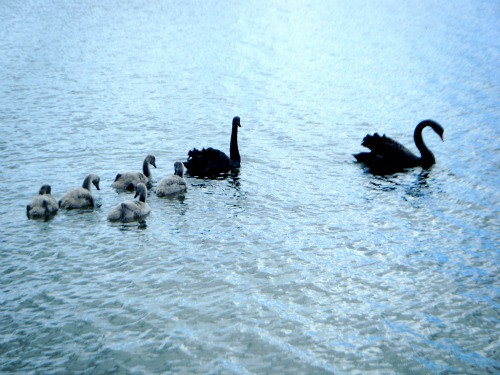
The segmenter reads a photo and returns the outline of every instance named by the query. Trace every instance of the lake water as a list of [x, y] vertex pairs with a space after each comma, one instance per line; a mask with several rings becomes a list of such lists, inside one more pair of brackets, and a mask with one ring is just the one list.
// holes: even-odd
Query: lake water
[[[500, 124], [500, 6], [498, 1], [227, 1], [5, 1], [0, 3], [0, 122], [1, 126], [0, 213], [0, 372], [39, 373], [209, 374], [434, 373], [500, 373], [500, 223]], [[227, 179], [203, 180], [187, 176], [188, 192], [165, 200], [148, 194], [152, 212], [144, 223], [112, 224], [105, 219], [111, 208], [133, 195], [115, 192], [110, 186], [118, 172], [140, 170], [144, 156], [156, 155], [155, 184], [195, 147], [213, 146], [228, 153], [232, 116], [241, 116], [239, 139], [242, 167]], [[361, 141], [366, 133], [383, 132], [416, 151], [412, 137], [415, 124], [430, 117], [445, 127], [445, 142], [428, 129], [423, 136], [438, 162], [428, 171], [417, 168], [389, 176], [376, 176], [355, 161], [351, 154], [362, 150]], [[93, 191], [100, 208], [60, 212], [48, 222], [26, 219], [26, 206], [43, 183], [49, 183], [57, 199], [91, 173], [101, 176], [101, 191]]]

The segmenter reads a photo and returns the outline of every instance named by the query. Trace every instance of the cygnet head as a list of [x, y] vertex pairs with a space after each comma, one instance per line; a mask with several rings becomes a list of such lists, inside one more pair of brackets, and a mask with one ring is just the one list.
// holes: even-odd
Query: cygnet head
[[182, 178], [184, 174], [184, 167], [182, 162], [180, 161], [176, 161], [174, 164], [174, 174]]
[[94, 186], [95, 186], [97, 190], [100, 190], [99, 186], [100, 178], [98, 175], [94, 174], [89, 174], [84, 180], [82, 186], [85, 189], [90, 190], [91, 185], [91, 181]]
[[156, 156], [148, 154], [150, 155], [147, 155], [146, 159], [145, 159], [148, 163], [152, 165], [156, 168], [157, 168], [155, 162], [155, 157]]
[[147, 188], [145, 184], [143, 183], [138, 183], [136, 187], [136, 192], [134, 198], [138, 197], [139, 195], [139, 200], [143, 202], [147, 201], [146, 200], [147, 192]]
[[50, 194], [51, 194], [51, 186], [47, 184], [43, 184], [45, 185], [42, 185], [39, 191], [39, 195]]
[[100, 190], [99, 186], [100, 178], [99, 176], [95, 175], [93, 175], [92, 182], [94, 186], [95, 186], [97, 190]]

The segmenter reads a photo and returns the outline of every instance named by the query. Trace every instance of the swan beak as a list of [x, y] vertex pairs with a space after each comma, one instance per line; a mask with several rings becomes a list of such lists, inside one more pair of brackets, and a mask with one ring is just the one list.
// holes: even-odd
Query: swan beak
[[153, 162], [152, 165], [156, 168], [157, 168], [155, 162]]
[[443, 142], [444, 142], [444, 133], [443, 133], [439, 135], [441, 136], [440, 137]]

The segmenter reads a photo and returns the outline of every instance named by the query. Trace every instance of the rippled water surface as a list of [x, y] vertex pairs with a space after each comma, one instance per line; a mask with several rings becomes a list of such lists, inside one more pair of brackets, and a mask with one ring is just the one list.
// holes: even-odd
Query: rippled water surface
[[[0, 371], [27, 373], [213, 373], [221, 374], [310, 373], [500, 373], [499, 266], [500, 137], [499, 116], [500, 7], [497, 1], [227, 1], [5, 1], [0, 3], [0, 122], [1, 126], [0, 213]], [[188, 192], [163, 200], [149, 193], [152, 212], [144, 223], [112, 224], [105, 219], [110, 209], [132, 195], [115, 192], [110, 186], [117, 172], [139, 170], [147, 153], [156, 155], [155, 184], [193, 147], [213, 146], [228, 152], [232, 116], [241, 116], [239, 141], [242, 164], [240, 172], [219, 180], [203, 180], [187, 176]], [[429, 170], [415, 169], [388, 176], [373, 175], [353, 158], [365, 133], [385, 133], [416, 151], [412, 137], [414, 126], [425, 118], [433, 118], [446, 128], [444, 144], [430, 129], [423, 133], [438, 162]], [[43, 183], [49, 183], [57, 199], [92, 172], [101, 176], [101, 191], [93, 191], [100, 208], [60, 212], [49, 222], [27, 220], [25, 207]]]

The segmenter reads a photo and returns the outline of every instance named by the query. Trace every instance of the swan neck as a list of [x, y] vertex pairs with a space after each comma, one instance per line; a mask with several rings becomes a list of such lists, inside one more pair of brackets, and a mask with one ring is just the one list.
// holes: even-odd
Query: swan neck
[[414, 136], [414, 141], [416, 146], [421, 154], [422, 164], [434, 164], [435, 160], [434, 155], [426, 145], [423, 140], [422, 132], [424, 128], [429, 125], [426, 123], [419, 123], [415, 129]]
[[139, 201], [145, 203], [146, 201], [147, 190], [145, 190], [143, 186], [142, 187], [140, 183], [140, 185], [138, 185], [136, 193], [134, 198], [138, 196], [139, 196]]
[[93, 177], [92, 175], [88, 175], [84, 180], [82, 186], [85, 190], [86, 189], [90, 191], [91, 187], [92, 177]]
[[151, 171], [149, 165], [149, 160], [146, 158], [143, 163], [143, 173], [146, 177], [150, 178], [151, 176]]
[[176, 162], [174, 165], [174, 174], [180, 177], [181, 178], [183, 178], [184, 174], [184, 168], [181, 162]]
[[233, 124], [232, 129], [230, 145], [230, 159], [233, 161], [240, 162], [241, 158], [239, 152], [237, 138], [238, 129], [238, 125], [237, 124]]

